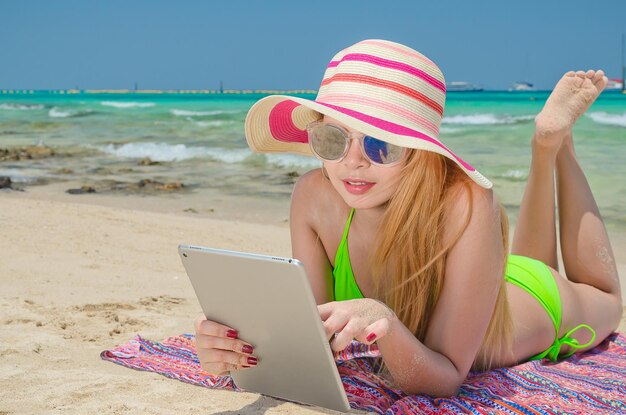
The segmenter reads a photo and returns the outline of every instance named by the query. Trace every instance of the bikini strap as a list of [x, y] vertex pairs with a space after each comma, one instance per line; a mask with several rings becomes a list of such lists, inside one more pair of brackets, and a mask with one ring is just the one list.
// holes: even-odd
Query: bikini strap
[[355, 210], [353, 207], [351, 210], [348, 218], [345, 225], [343, 234], [342, 239], [340, 243], [340, 245], [344, 244], [347, 239], [351, 223]]
[[[587, 324], [581, 324], [567, 332], [564, 336], [559, 339], [555, 339], [553, 345], [543, 352], [531, 358], [530, 360], [534, 360], [541, 359], [546, 357], [553, 361], [558, 361], [560, 351], [563, 345], [570, 346], [573, 350], [566, 354], [561, 356], [561, 358], [566, 358], [574, 354], [577, 350], [588, 347], [596, 340], [596, 331]], [[586, 343], [581, 345], [577, 339], [571, 337], [572, 334], [578, 330], [583, 328], [589, 330], [592, 335], [591, 339]]]

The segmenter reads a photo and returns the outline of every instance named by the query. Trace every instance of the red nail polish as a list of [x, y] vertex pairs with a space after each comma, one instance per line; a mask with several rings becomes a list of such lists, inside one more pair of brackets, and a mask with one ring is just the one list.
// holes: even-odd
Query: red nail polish
[[367, 341], [370, 342], [376, 339], [376, 334], [374, 333], [370, 333], [366, 338]]
[[252, 347], [248, 345], [244, 345], [242, 348], [243, 353], [250, 354], [254, 353], [253, 352], [253, 347]]
[[250, 365], [257, 365], [257, 358], [255, 357], [249, 357], [248, 356], [247, 361]]
[[228, 338], [236, 339], [238, 336], [238, 332], [234, 330], [228, 330], [226, 334]]

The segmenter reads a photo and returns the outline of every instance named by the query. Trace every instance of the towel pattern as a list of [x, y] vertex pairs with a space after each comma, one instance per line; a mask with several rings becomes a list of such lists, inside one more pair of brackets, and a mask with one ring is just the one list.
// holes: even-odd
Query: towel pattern
[[[594, 349], [582, 354], [577, 354], [558, 362], [551, 362], [547, 360], [527, 362], [513, 367], [481, 372], [471, 372], [461, 387], [458, 395], [452, 398], [434, 398], [424, 395], [407, 395], [395, 388], [385, 379], [373, 373], [380, 363], [380, 353], [375, 344], [370, 346], [353, 341], [346, 349], [334, 355], [342, 381], [352, 408], [388, 415], [397, 414], [454, 414], [459, 413], [482, 414], [609, 414], [626, 413], [626, 337], [615, 332]], [[196, 354], [193, 335], [184, 334], [171, 337], [162, 342], [154, 342], [137, 336], [126, 344], [100, 353], [103, 359], [134, 369], [155, 372], [177, 380], [211, 388], [219, 388], [240, 391], [230, 376], [213, 376], [201, 370]]]

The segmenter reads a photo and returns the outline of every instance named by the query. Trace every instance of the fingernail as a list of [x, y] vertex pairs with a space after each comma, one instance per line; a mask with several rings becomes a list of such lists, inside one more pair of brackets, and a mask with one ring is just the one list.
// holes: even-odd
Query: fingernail
[[243, 353], [250, 354], [254, 353], [253, 352], [253, 347], [252, 347], [248, 345], [244, 345], [242, 348]]
[[370, 333], [366, 338], [367, 341], [370, 342], [376, 339], [376, 334], [374, 333]]
[[255, 357], [249, 357], [248, 356], [247, 361], [250, 365], [257, 365], [257, 358]]
[[246, 365], [242, 365], [243, 368], [250, 368], [251, 366]]
[[226, 334], [228, 338], [236, 339], [238, 336], [238, 332], [234, 330], [228, 330]]

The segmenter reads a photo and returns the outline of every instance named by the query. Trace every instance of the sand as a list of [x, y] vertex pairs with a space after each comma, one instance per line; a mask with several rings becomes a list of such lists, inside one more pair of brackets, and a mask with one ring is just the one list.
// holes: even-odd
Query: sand
[[[159, 200], [133, 202], [132, 198], [102, 199], [98, 206], [69, 196], [52, 199], [34, 192], [0, 192], [0, 284], [0, 414], [85, 413], [115, 414], [134, 413], [162, 414], [175, 412], [189, 414], [282, 413], [334, 413], [325, 409], [297, 405], [254, 394], [206, 389], [169, 379], [156, 374], [131, 370], [100, 359], [100, 352], [130, 340], [136, 333], [153, 340], [161, 340], [169, 336], [193, 331], [193, 320], [201, 311], [177, 254], [177, 244], [187, 243], [286, 256], [290, 256], [289, 228], [284, 219], [289, 206], [246, 217], [242, 212], [252, 209], [251, 205], [242, 204], [234, 219], [214, 219], [209, 215], [184, 212], [184, 202], [166, 212], [158, 212]], [[624, 243], [616, 251], [622, 277], [625, 272]], [[621, 331], [626, 330], [626, 320], [622, 318]], [[137, 209], [150, 203], [153, 209]]]

